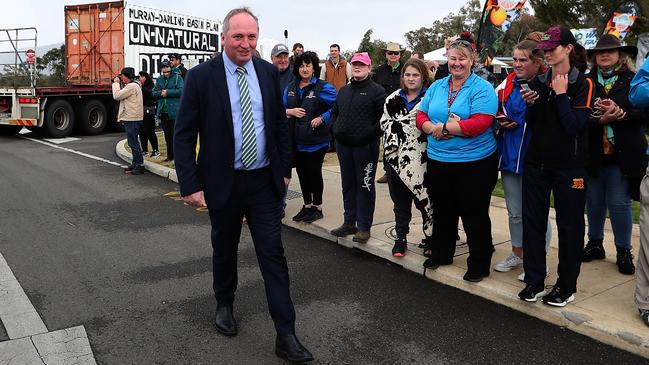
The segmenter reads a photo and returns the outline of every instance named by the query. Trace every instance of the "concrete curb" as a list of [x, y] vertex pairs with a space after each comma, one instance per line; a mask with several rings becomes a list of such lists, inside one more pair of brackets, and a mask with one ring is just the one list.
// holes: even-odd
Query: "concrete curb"
[[[520, 287], [497, 281], [488, 278], [479, 283], [470, 283], [462, 279], [465, 269], [453, 265], [440, 267], [436, 270], [423, 270], [424, 256], [410, 250], [404, 258], [394, 258], [391, 254], [391, 244], [372, 237], [366, 244], [359, 244], [352, 241], [351, 236], [339, 238], [330, 234], [328, 228], [319, 225], [320, 221], [309, 224], [294, 222], [288, 218], [283, 220], [284, 225], [336, 243], [344, 247], [359, 249], [403, 267], [403, 268], [445, 285], [451, 286], [559, 326], [563, 327], [610, 345], [649, 359], [649, 331], [637, 332], [631, 332], [620, 330], [620, 326], [610, 326], [608, 322], [616, 323], [615, 312], [605, 318], [593, 318], [592, 313], [576, 306], [569, 306], [565, 308], [551, 308], [539, 302], [535, 303], [522, 302], [516, 295]], [[151, 172], [173, 181], [177, 182], [177, 177], [174, 170], [146, 162], [145, 167]], [[119, 157], [127, 161], [131, 160], [130, 154], [123, 148], [125, 140], [118, 143], [116, 150]], [[634, 234], [637, 234], [638, 226], [634, 224]]]
[[361, 250], [400, 266], [407, 270], [423, 275], [427, 278], [442, 284], [454, 287], [540, 319], [568, 329], [621, 349], [649, 358], [649, 333], [634, 333], [617, 330], [592, 317], [592, 313], [575, 306], [569, 306], [565, 308], [552, 308], [539, 302], [535, 303], [522, 302], [516, 295], [520, 288], [509, 285], [492, 280], [486, 279], [478, 283], [471, 283], [463, 280], [464, 269], [453, 265], [441, 267], [435, 270], [423, 270], [423, 263], [426, 258], [410, 250], [404, 258], [394, 258], [391, 254], [392, 245], [372, 237], [366, 244], [360, 244], [352, 241], [351, 236], [341, 238], [333, 236], [323, 227], [319, 226], [317, 221], [310, 224], [294, 222], [289, 219], [285, 219], [282, 224], [334, 242], [345, 247]]
[[[178, 181], [175, 169], [173, 169], [145, 160], [144, 165], [146, 170], [152, 173], [174, 182], [178, 183]], [[125, 139], [117, 143], [115, 150], [117, 156], [123, 160], [128, 162], [132, 162], [132, 154], [127, 151], [125, 147], [126, 145], [126, 139]]]

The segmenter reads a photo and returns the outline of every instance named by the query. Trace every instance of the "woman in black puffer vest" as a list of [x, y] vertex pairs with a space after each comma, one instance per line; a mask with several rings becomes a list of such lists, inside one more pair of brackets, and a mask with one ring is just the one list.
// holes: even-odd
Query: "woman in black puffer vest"
[[349, 84], [340, 89], [337, 99], [332, 111], [333, 125], [333, 135], [336, 140], [337, 152], [340, 164], [344, 206], [344, 223], [339, 227], [331, 231], [332, 235], [340, 237], [354, 233], [354, 242], [366, 243], [370, 236], [370, 229], [372, 225], [376, 194], [374, 182], [378, 160], [379, 146], [379, 139], [382, 134], [380, 124], [386, 93], [384, 88], [370, 79], [371, 61], [367, 53], [357, 53], [351, 59], [353, 80]]

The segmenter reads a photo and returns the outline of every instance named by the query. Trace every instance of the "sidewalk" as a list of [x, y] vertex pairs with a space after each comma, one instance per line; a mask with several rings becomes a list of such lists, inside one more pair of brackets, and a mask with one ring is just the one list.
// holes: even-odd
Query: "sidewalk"
[[[620, 275], [615, 264], [615, 247], [612, 240], [613, 234], [607, 221], [605, 244], [607, 255], [605, 260], [582, 264], [575, 301], [563, 308], [554, 308], [540, 303], [527, 303], [518, 299], [517, 294], [525, 285], [516, 279], [523, 269], [502, 273], [492, 270], [490, 276], [479, 283], [470, 283], [461, 279], [466, 270], [466, 257], [468, 253], [465, 235], [460, 227], [460, 236], [453, 265], [445, 266], [424, 272], [422, 250], [416, 247], [422, 238], [420, 213], [414, 209], [407, 255], [403, 258], [392, 258], [394, 219], [387, 184], [377, 184], [377, 201], [370, 241], [364, 245], [352, 242], [351, 237], [339, 238], [330, 235], [329, 231], [342, 223], [342, 196], [339, 166], [324, 166], [323, 173], [325, 184], [325, 197], [323, 207], [324, 218], [311, 224], [293, 222], [291, 218], [302, 207], [302, 201], [296, 173], [291, 181], [284, 224], [337, 243], [345, 247], [359, 249], [397, 264], [408, 270], [424, 275], [428, 278], [482, 297], [538, 318], [572, 330], [608, 344], [649, 358], [649, 329], [641, 320], [633, 301], [635, 281], [634, 276]], [[492, 224], [493, 241], [496, 249], [492, 260], [494, 264], [508, 256], [512, 249], [509, 240], [508, 219], [504, 199], [492, 196], [490, 213]], [[557, 234], [553, 211], [551, 211], [551, 222], [553, 226], [553, 235], [548, 261], [550, 275], [546, 280], [546, 285], [552, 285], [556, 280], [557, 255]], [[145, 167], [151, 172], [177, 182], [175, 171], [146, 160]], [[116, 155], [129, 162], [131, 157], [124, 147], [125, 140], [116, 145]], [[639, 244], [638, 226], [634, 225], [632, 240], [636, 257]]]

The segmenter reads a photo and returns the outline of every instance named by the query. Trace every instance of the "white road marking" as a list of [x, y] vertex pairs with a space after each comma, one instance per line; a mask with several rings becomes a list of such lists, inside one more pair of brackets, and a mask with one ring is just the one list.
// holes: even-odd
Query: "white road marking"
[[68, 148], [64, 147], [48, 142], [41, 140], [23, 136], [20, 137], [22, 138], [54, 148], [58, 149], [98, 161], [122, 168], [128, 167], [125, 165], [96, 156], [83, 152]]
[[0, 252], [0, 319], [4, 325], [8, 335], [11, 339], [23, 337], [47, 332], [47, 328], [38, 314]]
[[96, 363], [84, 326], [80, 326], [49, 332], [44, 323], [29, 299], [4, 258], [0, 252], [0, 319], [8, 335], [10, 340], [0, 342], [0, 364], [37, 364], [41, 365], [68, 364], [85, 364], [92, 365]]
[[64, 138], [46, 138], [43, 140], [59, 145], [57, 144], [61, 144], [76, 141], [80, 140], [80, 138], [72, 137], [68, 137]]

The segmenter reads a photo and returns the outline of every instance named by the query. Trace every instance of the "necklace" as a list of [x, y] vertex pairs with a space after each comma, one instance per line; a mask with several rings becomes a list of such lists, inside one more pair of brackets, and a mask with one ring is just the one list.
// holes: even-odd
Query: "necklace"
[[450, 115], [450, 110], [453, 103], [459, 94], [460, 90], [461, 91], [464, 84], [468, 78], [462, 81], [457, 90], [453, 91], [453, 83], [452, 76], [449, 80], [448, 97], [447, 102], [448, 112]]

